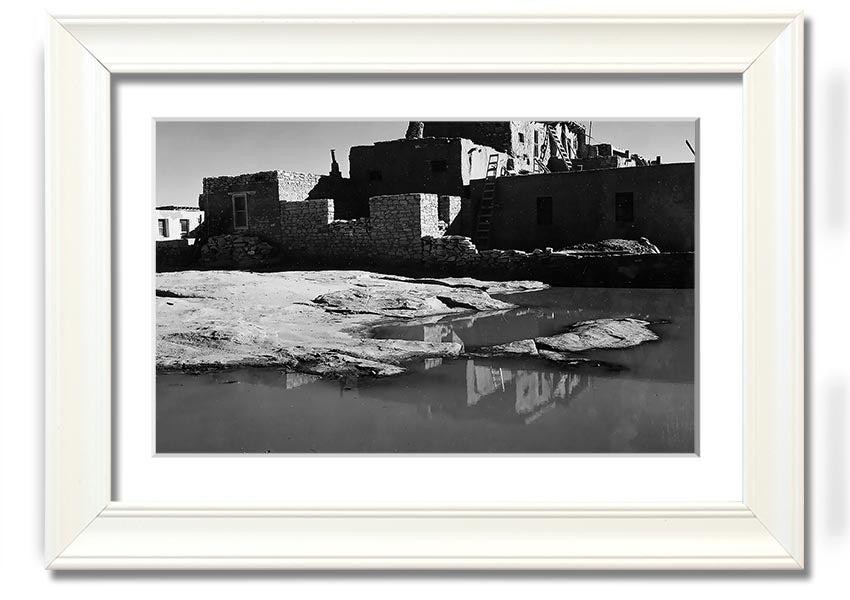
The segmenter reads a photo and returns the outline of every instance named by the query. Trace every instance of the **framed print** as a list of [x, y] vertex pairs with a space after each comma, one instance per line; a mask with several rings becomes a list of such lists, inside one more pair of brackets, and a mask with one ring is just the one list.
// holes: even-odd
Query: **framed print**
[[[308, 18], [268, 17], [50, 17], [47, 59], [47, 441], [46, 562], [50, 569], [798, 569], [804, 567], [803, 381], [802, 14], [617, 16]], [[726, 77], [689, 96], [674, 86], [682, 74]], [[172, 74], [229, 75], [186, 83]], [[593, 74], [626, 75], [619, 83], [602, 84]], [[506, 85], [500, 77], [539, 73]]]

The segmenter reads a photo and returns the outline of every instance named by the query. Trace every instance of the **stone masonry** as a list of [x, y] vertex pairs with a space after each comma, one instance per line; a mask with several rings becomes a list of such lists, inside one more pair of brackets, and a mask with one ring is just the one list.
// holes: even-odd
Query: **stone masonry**
[[282, 245], [288, 255], [295, 257], [303, 256], [333, 260], [346, 259], [388, 264], [400, 264], [419, 263], [422, 259], [422, 236], [440, 236], [441, 230], [438, 215], [438, 197], [433, 194], [402, 194], [369, 198], [370, 217], [346, 221], [334, 221], [334, 200], [322, 199], [281, 203]]

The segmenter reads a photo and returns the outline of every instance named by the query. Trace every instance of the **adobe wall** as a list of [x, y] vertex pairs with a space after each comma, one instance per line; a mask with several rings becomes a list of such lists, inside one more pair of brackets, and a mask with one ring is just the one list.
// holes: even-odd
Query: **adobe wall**
[[[420, 139], [404, 139], [380, 142], [365, 146], [355, 146], [350, 149], [349, 155], [352, 192], [358, 198], [357, 203], [368, 203], [368, 199], [376, 196], [415, 193], [460, 196], [468, 194], [468, 185], [472, 179], [485, 177], [489, 156], [494, 153], [499, 154], [499, 168], [506, 166], [509, 156], [488, 147], [475, 144], [467, 139], [424, 138]], [[434, 170], [434, 162], [445, 162], [443, 170]], [[340, 212], [337, 201], [338, 218], [346, 218]]]
[[426, 121], [424, 125], [423, 133], [424, 137], [445, 138], [466, 138], [477, 144], [484, 145], [506, 153], [513, 153], [515, 141], [515, 136], [510, 122], [490, 121], [450, 121], [446, 122]]
[[199, 209], [191, 207], [169, 208], [156, 207], [155, 212], [157, 221], [163, 220], [167, 221], [167, 229], [168, 235], [162, 236], [159, 229], [159, 224], [157, 222], [156, 241], [173, 240], [185, 239], [181, 230], [180, 221], [185, 220], [189, 222], [189, 230], [186, 238], [196, 238], [200, 232], [200, 227], [203, 221], [203, 214]]
[[[538, 140], [538, 158], [546, 166], [552, 153], [548, 130], [545, 122], [531, 121], [486, 121], [464, 122], [460, 121], [438, 122], [424, 122], [424, 137], [467, 138], [475, 144], [487, 146], [515, 157], [515, 167], [517, 171], [537, 171], [534, 163], [535, 132]], [[565, 146], [569, 146], [573, 154], [578, 153], [578, 141], [576, 133], [572, 132], [563, 124], [557, 124], [556, 133]]]
[[[695, 184], [693, 163], [672, 163], [653, 166], [497, 178], [495, 208], [491, 224], [491, 246], [498, 248], [512, 248], [526, 250], [545, 247], [561, 248], [575, 244], [613, 238], [632, 239], [646, 237], [664, 252], [690, 252], [695, 250]], [[616, 221], [615, 196], [616, 192], [633, 192], [634, 219], [629, 222]], [[475, 216], [484, 181], [474, 181], [472, 185], [472, 199], [468, 212], [473, 218], [464, 219], [464, 235], [470, 235], [475, 226]], [[552, 225], [537, 225], [537, 197], [552, 197]]]
[[[349, 151], [350, 176], [359, 196], [366, 198], [384, 195], [395, 195], [409, 193], [423, 193], [460, 195], [470, 179], [464, 177], [463, 164], [464, 160], [461, 141], [456, 139], [432, 139], [400, 140], [381, 142], [366, 146], [354, 146]], [[445, 171], [432, 171], [432, 161], [445, 161]]]

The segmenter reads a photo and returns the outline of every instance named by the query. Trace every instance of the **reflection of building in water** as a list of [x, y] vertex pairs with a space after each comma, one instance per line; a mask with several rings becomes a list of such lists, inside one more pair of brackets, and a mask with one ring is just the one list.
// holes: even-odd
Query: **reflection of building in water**
[[565, 401], [585, 388], [587, 384], [587, 376], [576, 372], [544, 371], [535, 370], [513, 369], [491, 362], [468, 360], [466, 367], [467, 407], [477, 406], [484, 398], [498, 402], [513, 402], [514, 413], [525, 418], [527, 424], [539, 417], [542, 411], [557, 401]]
[[435, 343], [444, 342], [451, 342], [462, 343], [450, 323], [441, 323], [429, 323], [422, 326], [423, 331], [422, 336], [423, 341]]
[[443, 361], [442, 358], [425, 358], [424, 361], [424, 370], [428, 370], [442, 365]]

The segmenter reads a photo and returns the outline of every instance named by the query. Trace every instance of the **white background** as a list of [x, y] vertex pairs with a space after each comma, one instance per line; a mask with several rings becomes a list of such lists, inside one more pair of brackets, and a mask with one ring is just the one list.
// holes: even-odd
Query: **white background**
[[[3, 233], [0, 237], [3, 275], [2, 412], [0, 419], [0, 503], [0, 593], [7, 597], [135, 598], [196, 596], [211, 599], [265, 595], [319, 598], [402, 598], [467, 597], [507, 598], [578, 595], [600, 598], [655, 599], [659, 597], [735, 598], [747, 593], [767, 598], [844, 597], [850, 553], [848, 538], [848, 447], [850, 380], [846, 357], [849, 238], [847, 151], [850, 69], [847, 46], [849, 10], [833, 0], [804, 0], [794, 3], [715, 0], [688, 4], [695, 11], [805, 9], [807, 13], [807, 227], [808, 231], [807, 474], [807, 572], [802, 574], [491, 574], [434, 575], [320, 574], [49, 574], [42, 569], [43, 505], [43, 156], [43, 52], [44, 12], [90, 11], [137, 14], [147, 11], [220, 13], [238, 11], [319, 13], [329, 2], [298, 3], [206, 0], [197, 3], [155, 0], [119, 6], [114, 2], [35, 2], [5, 5], [2, 33], [4, 84], [0, 153], [5, 186]], [[445, 13], [471, 12], [475, 7], [493, 15], [545, 7], [569, 8], [566, 2], [459, 2], [432, 0], [417, 7]], [[602, 5], [576, 4], [576, 10], [637, 11], [634, 1], [609, 0]], [[390, 0], [356, 4], [359, 11], [403, 10]], [[680, 2], [643, 1], [640, 10], [684, 10]], [[339, 0], [338, 10], [353, 12], [355, 5]]]
[[[498, 78], [347, 78], [332, 80], [301, 77], [283, 80], [206, 79], [190, 82], [128, 78], [113, 86], [115, 171], [113, 204], [116, 307], [112, 315], [121, 334], [113, 342], [117, 360], [114, 378], [117, 412], [115, 499], [132, 503], [168, 502], [315, 505], [492, 505], [517, 503], [694, 501], [733, 502], [741, 500], [742, 287], [741, 84], [730, 78], [703, 78], [685, 83], [669, 78], [525, 78], [506, 83]], [[703, 327], [700, 332], [700, 397], [699, 456], [415, 456], [267, 456], [202, 457], [152, 456], [153, 420], [153, 358], [154, 302], [151, 279], [138, 275], [153, 272], [152, 158], [154, 154], [152, 119], [255, 116], [269, 118], [403, 118], [410, 115], [426, 117], [494, 118], [529, 115], [556, 116], [568, 106], [571, 117], [618, 118], [699, 117], [700, 245], [712, 250], [700, 256], [700, 318], [703, 323], [723, 323], [722, 327]]]

